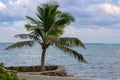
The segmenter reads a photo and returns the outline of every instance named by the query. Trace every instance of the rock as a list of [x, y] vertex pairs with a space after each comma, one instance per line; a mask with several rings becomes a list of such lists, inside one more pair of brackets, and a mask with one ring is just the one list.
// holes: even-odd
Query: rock
[[6, 69], [11, 70], [15, 70], [21, 73], [33, 75], [41, 75], [54, 76], [64, 76], [65, 78], [65, 76], [69, 77], [70, 76], [71, 78], [71, 75], [67, 75], [66, 71], [64, 67], [65, 66], [48, 66], [44, 67], [46, 68], [46, 71], [42, 72], [40, 72], [40, 67], [42, 66], [20, 66], [16, 67], [5, 67]]

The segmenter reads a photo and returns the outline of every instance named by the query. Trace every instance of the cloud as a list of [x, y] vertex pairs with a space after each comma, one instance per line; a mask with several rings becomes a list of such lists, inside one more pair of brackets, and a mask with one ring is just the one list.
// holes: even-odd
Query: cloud
[[105, 4], [101, 4], [100, 7], [104, 10], [106, 14], [115, 15], [120, 15], [120, 7], [115, 5], [107, 4], [109, 3], [103, 3]]
[[0, 42], [13, 42], [20, 41], [20, 39], [19, 38], [15, 38], [14, 35], [19, 34], [25, 31], [21, 30], [19, 30], [13, 27], [14, 28], [8, 27], [0, 27], [0, 35], [1, 33], [0, 38]]
[[6, 5], [1, 2], [0, 3], [0, 10], [6, 9]]
[[98, 29], [88, 28], [83, 28], [79, 29], [81, 28], [76, 28], [72, 26], [69, 26], [65, 28], [65, 32], [64, 36], [75, 37], [79, 38], [80, 39], [84, 42], [88, 42], [101, 43], [120, 43], [120, 38], [119, 33], [120, 35], [120, 30], [107, 28], [102, 27]]
[[67, 0], [65, 2], [65, 3], [62, 1], [58, 0], [61, 6], [62, 3], [62, 6], [60, 7], [61, 9], [62, 10], [70, 12], [75, 18], [76, 19], [75, 23], [71, 24], [76, 26], [80, 28], [81, 28], [85, 27], [83, 28], [92, 28], [96, 27], [97, 28], [102, 27], [113, 28], [120, 29], [120, 27], [118, 27], [118, 24], [120, 19], [117, 14], [115, 17], [114, 15], [110, 15], [106, 14], [106, 13], [101, 6], [101, 5], [106, 3], [107, 2], [103, 0], [97, 1], [99, 0], [89, 0], [91, 1], [85, 0], [80, 0], [74, 1], [70, 0], [70, 1], [72, 4], [73, 5], [69, 4], [68, 5], [69, 1]]
[[120, 22], [120, 18], [117, 16], [110, 16], [106, 15], [102, 15], [100, 16], [96, 16], [85, 18], [81, 18], [79, 17], [76, 22], [75, 24], [80, 27], [83, 28], [87, 28], [85, 27], [90, 28], [92, 28], [92, 26], [96, 26], [96, 28], [99, 27], [97, 28], [102, 27], [113, 28], [120, 29], [119, 24], [120, 26], [119, 20]]
[[72, 24], [74, 25], [81, 28], [96, 28], [94, 27], [98, 28], [102, 27], [109, 28], [120, 29], [119, 25], [120, 25], [119, 23], [120, 19], [119, 15], [117, 15], [118, 13], [117, 14], [114, 12], [115, 15], [106, 13], [103, 9], [104, 9], [103, 4], [106, 4], [104, 3], [100, 3], [102, 4], [95, 3], [97, 4], [90, 4], [86, 6], [86, 5], [75, 8], [77, 7], [75, 6], [73, 10], [72, 8], [68, 10], [71, 10], [71, 13], [74, 13], [76, 20], [76, 22]]
[[26, 15], [35, 16], [36, 9], [37, 5], [45, 1], [43, 0], [39, 1], [41, 0], [34, 0], [36, 1], [32, 0], [8, 0], [8, 2], [4, 3], [7, 5], [6, 9], [3, 9], [2, 14], [0, 10], [1, 19], [0, 17], [0, 22], [9, 21], [16, 21], [25, 20], [26, 18], [25, 17]]
[[[59, 8], [60, 10], [68, 12], [73, 15], [74, 18], [75, 16], [76, 21], [70, 25], [72, 27], [67, 27], [69, 28], [65, 29], [65, 35], [63, 36], [72, 36], [79, 37], [84, 42], [110, 42], [114, 41], [119, 42], [120, 38], [119, 36], [120, 32], [120, 22], [119, 24], [120, 18], [119, 19], [120, 11], [120, 4], [118, 4], [118, 0], [112, 0], [114, 1], [110, 4], [111, 3], [105, 3], [108, 1], [102, 0], [75, 0], [77, 1], [71, 0], [57, 0], [60, 6]], [[25, 16], [28, 15], [35, 18], [36, 6], [41, 3], [43, 3], [48, 1], [50, 0], [1, 0], [0, 5], [0, 30], [1, 28], [0, 34], [4, 34], [5, 35], [0, 35], [1, 38], [2, 36], [2, 40], [0, 37], [0, 42], [3, 41], [9, 41], [9, 39], [11, 39], [10, 41], [17, 41], [16, 39], [12, 40], [14, 35], [20, 33], [25, 33], [24, 24], [27, 23]], [[12, 36], [7, 36], [10, 35]], [[110, 38], [111, 36], [111, 40]]]
[[15, 28], [17, 31], [17, 29], [20, 30], [24, 30], [24, 25], [28, 22], [24, 21], [15, 21], [13, 22], [0, 22], [0, 26], [1, 30], [2, 28], [6, 29], [6, 28], [10, 29], [11, 28]]
[[29, 3], [29, 0], [18, 0], [14, 1], [10, 0], [9, 2], [11, 5], [15, 4], [19, 5], [20, 4], [24, 5], [23, 4]]
[[23, 21], [17, 21], [15, 22], [1, 22], [0, 25], [0, 42], [14, 42], [22, 40], [18, 38], [15, 38], [14, 35], [24, 33], [26, 33], [26, 31], [24, 27], [24, 24], [27, 22]]

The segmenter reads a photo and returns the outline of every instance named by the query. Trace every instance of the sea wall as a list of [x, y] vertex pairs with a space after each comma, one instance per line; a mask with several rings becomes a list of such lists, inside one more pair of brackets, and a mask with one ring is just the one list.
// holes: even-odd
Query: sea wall
[[20, 66], [16, 67], [12, 66], [13, 67], [5, 67], [6, 69], [11, 70], [15, 70], [19, 72], [20, 73], [24, 74], [37, 75], [41, 75], [54, 76], [65, 76], [63, 77], [67, 76], [66, 70], [65, 70], [64, 66], [47, 66], [45, 67], [46, 71], [42, 72], [40, 72], [40, 67], [42, 66]]

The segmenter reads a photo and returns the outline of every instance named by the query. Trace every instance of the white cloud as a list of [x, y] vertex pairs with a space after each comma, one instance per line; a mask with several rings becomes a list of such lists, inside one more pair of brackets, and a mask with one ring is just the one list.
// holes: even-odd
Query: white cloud
[[[14, 20], [12, 21], [17, 20], [25, 20], [25, 16], [27, 15], [32, 16], [30, 15], [35, 16], [36, 9], [37, 5], [43, 2], [43, 0], [39, 1], [41, 0], [34, 0], [36, 1], [32, 0], [8, 0], [8, 2], [4, 4], [6, 4], [7, 5], [7, 9], [6, 7], [3, 3], [0, 3], [0, 9], [2, 9], [2, 11], [0, 11], [0, 14], [2, 17], [0, 20], [7, 20], [5, 21], [10, 20]], [[6, 9], [4, 9], [5, 7]]]
[[[9, 16], [13, 16], [12, 17], [16, 16], [16, 18], [19, 14], [19, 17], [23, 17], [21, 18], [25, 17], [25, 16], [29, 11], [29, 7], [32, 6], [29, 1], [30, 0], [19, 0], [15, 1], [9, 1], [9, 7], [10, 7], [7, 11], [9, 12]], [[10, 10], [10, 8], [11, 8], [11, 9]]]
[[13, 5], [14, 4], [18, 4], [16, 5], [22, 4], [29, 3], [29, 0], [18, 0], [14, 1], [10, 0], [9, 3], [9, 4]]
[[[120, 18], [118, 17], [120, 14], [120, 7], [116, 5], [107, 4], [104, 0], [100, 0], [98, 1], [94, 0], [88, 1], [90, 0], [75, 0], [77, 1], [70, 0], [60, 1], [62, 0], [57, 0], [60, 5], [60, 9], [63, 11], [64, 10], [71, 13], [69, 14], [73, 14], [74, 17], [78, 18], [75, 23], [71, 24], [78, 27], [77, 28], [73, 27], [67, 27], [65, 30], [65, 34], [64, 36], [78, 37], [78, 38], [82, 39], [83, 42], [113, 42], [111, 41], [115, 42], [115, 41], [120, 43], [120, 36], [119, 38], [120, 31], [119, 22]], [[35, 18], [36, 6], [41, 3], [43, 3], [48, 1], [50, 0], [7, 0], [7, 2], [4, 2], [4, 0], [2, 1], [5, 3], [0, 2], [0, 16], [3, 18], [0, 18], [1, 23], [0, 24], [0, 30], [0, 34], [4, 34], [2, 35], [0, 35], [0, 42], [3, 41], [15, 41], [13, 36], [16, 34], [20, 33], [24, 33], [25, 28], [20, 28], [27, 22], [25, 22], [22, 20], [26, 20], [25, 16], [28, 15]], [[116, 17], [115, 19], [114, 15], [118, 15]], [[69, 3], [69, 2], [73, 4], [72, 5], [70, 4]], [[7, 22], [6, 23], [2, 23], [3, 22]], [[22, 21], [24, 22], [18, 22], [21, 21]], [[103, 11], [100, 10], [102, 9]], [[11, 22], [13, 23], [8, 23]], [[2, 24], [3, 24], [3, 26], [1, 25]], [[115, 29], [116, 27], [116, 31]], [[109, 14], [111, 15], [108, 15]]]
[[1, 35], [0, 36], [0, 42], [13, 42], [20, 41], [20, 39], [19, 38], [15, 38], [14, 35], [19, 34], [25, 32], [22, 30], [18, 30], [17, 28], [13, 27], [3, 27], [1, 28], [0, 26], [0, 34], [3, 34]]
[[118, 2], [120, 5], [120, 0]]
[[101, 4], [100, 6], [105, 12], [105, 13], [113, 15], [120, 15], [120, 7], [115, 5], [107, 4], [109, 3], [103, 3], [105, 4]]
[[14, 35], [18, 34], [27, 33], [24, 27], [24, 24], [27, 22], [23, 21], [19, 21], [17, 22], [13, 22], [5, 23], [7, 22], [2, 22], [2, 24], [0, 24], [0, 35], [1, 33], [0, 38], [0, 42], [12, 42], [21, 41], [21, 39], [17, 38], [14, 37]]
[[6, 8], [7, 8], [6, 5], [1, 2], [0, 3], [0, 10], [2, 10]]
[[120, 43], [120, 38], [119, 33], [120, 35], [120, 30], [107, 28], [102, 27], [100, 28], [83, 28], [79, 29], [81, 28], [77, 28], [69, 26], [65, 29], [65, 33], [64, 36], [75, 37], [79, 38], [84, 42], [88, 42], [103, 43], [109, 43], [113, 42], [116, 43]]

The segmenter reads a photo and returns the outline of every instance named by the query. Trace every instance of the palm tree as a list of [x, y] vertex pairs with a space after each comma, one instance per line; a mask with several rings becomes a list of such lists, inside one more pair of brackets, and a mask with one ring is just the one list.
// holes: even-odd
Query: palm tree
[[38, 6], [37, 7], [37, 11], [36, 16], [37, 14], [37, 19], [35, 19], [29, 16], [25, 16], [32, 22], [24, 25], [28, 32], [29, 30], [29, 34], [21, 34], [15, 35], [15, 37], [19, 37], [23, 39], [27, 39], [27, 41], [25, 41], [17, 42], [11, 45], [6, 48], [7, 50], [11, 49], [18, 48], [25, 46], [29, 46], [31, 47], [36, 42], [41, 45], [42, 50], [41, 59], [41, 71], [45, 71], [45, 55], [46, 51], [50, 45], [51, 47], [52, 45], [61, 50], [64, 51], [64, 52], [69, 54], [76, 58], [80, 61], [82, 62], [86, 62], [86, 61], [81, 54], [80, 54], [76, 51], [71, 48], [74, 47], [81, 47], [85, 49], [86, 49], [84, 45], [78, 38], [70, 37], [62, 37], [60, 36], [64, 33], [64, 29], [66, 26], [67, 25], [74, 21], [74, 19], [69, 13], [63, 12], [59, 10], [58, 9], [59, 5], [55, 2], [50, 2], [42, 4]]

